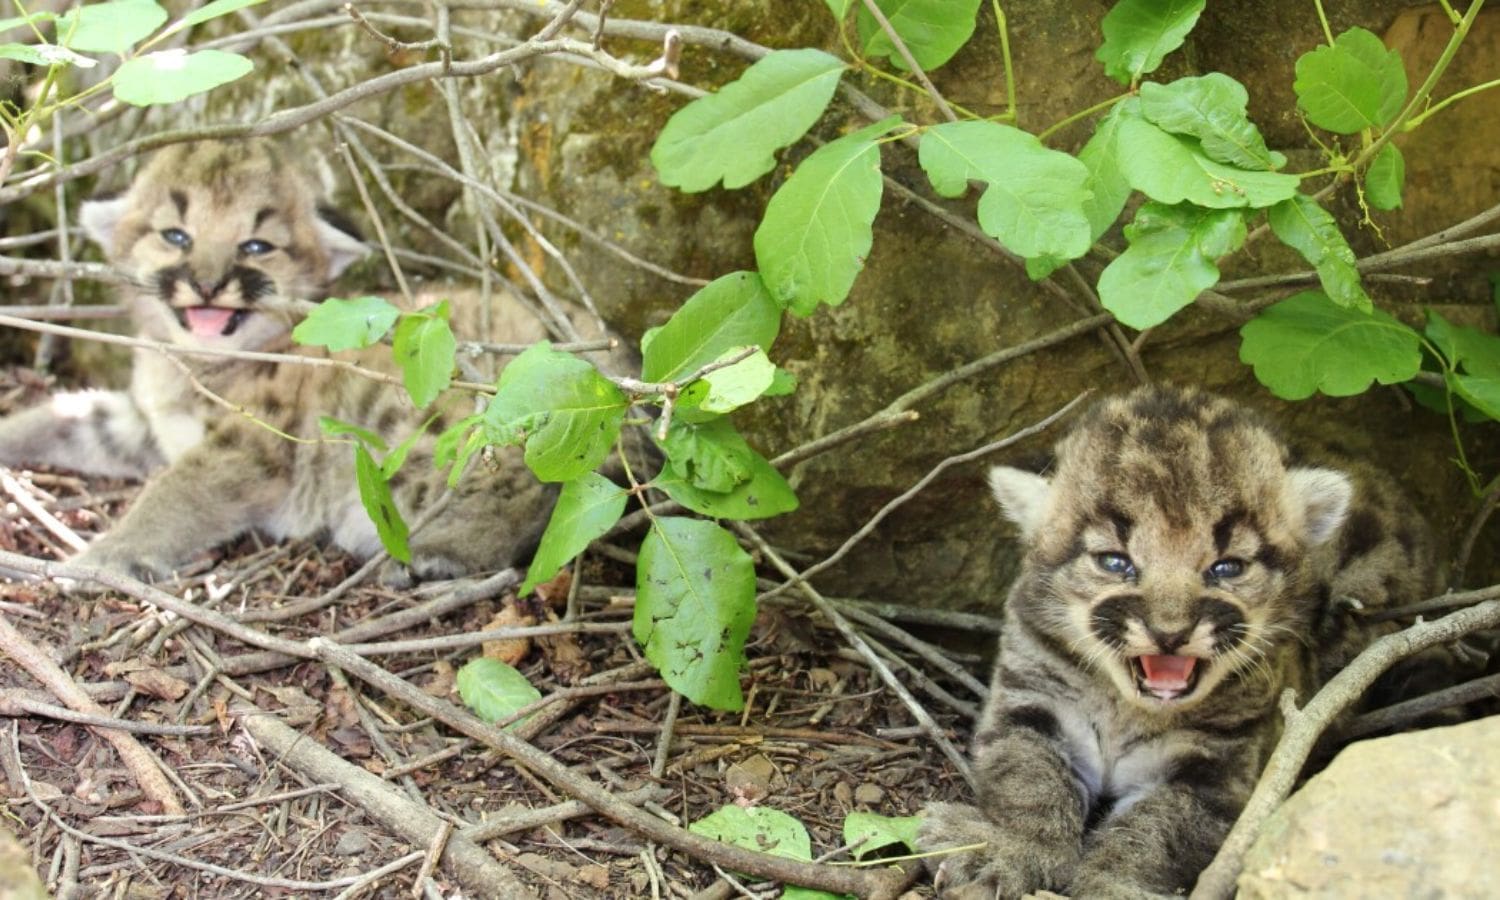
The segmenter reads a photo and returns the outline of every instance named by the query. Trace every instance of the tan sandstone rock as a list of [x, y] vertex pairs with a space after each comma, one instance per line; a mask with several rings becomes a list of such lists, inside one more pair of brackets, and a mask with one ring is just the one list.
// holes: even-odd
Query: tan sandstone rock
[[1357, 743], [1342, 752], [1327, 769], [1313, 778], [1272, 817], [1248, 855], [1239, 886], [1242, 900], [1295, 897], [1485, 898], [1500, 896], [1500, 752], [1500, 715], [1452, 727], [1432, 729]]

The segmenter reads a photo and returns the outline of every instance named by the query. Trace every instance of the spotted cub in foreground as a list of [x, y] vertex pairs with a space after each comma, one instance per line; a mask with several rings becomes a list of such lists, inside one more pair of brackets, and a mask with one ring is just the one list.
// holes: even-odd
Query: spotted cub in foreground
[[[474, 412], [472, 399], [450, 391], [433, 409], [416, 410], [398, 388], [339, 369], [217, 356], [176, 356], [137, 350], [128, 391], [73, 391], [0, 421], [0, 464], [48, 464], [92, 474], [150, 478], [124, 517], [79, 558], [83, 564], [140, 574], [165, 575], [200, 553], [253, 528], [278, 538], [325, 535], [356, 556], [369, 557], [381, 547], [377, 534], [360, 501], [350, 449], [344, 442], [320, 442], [319, 418], [326, 415], [363, 427], [395, 447], [436, 412], [437, 419], [412, 450], [393, 483], [396, 502], [409, 521], [443, 492], [443, 475], [432, 467], [433, 436], [448, 422]], [[279, 352], [321, 359], [323, 349], [294, 346], [289, 335], [310, 304], [326, 298], [331, 280], [367, 249], [317, 198], [320, 192], [283, 148], [267, 140], [176, 145], [156, 154], [121, 195], [84, 204], [80, 220], [128, 284], [124, 292], [138, 336], [189, 348]], [[387, 581], [448, 576], [511, 564], [541, 534], [553, 493], [527, 472], [516, 448], [497, 452], [495, 465], [472, 465], [442, 516], [411, 537], [412, 568], [387, 569]], [[512, 296], [498, 294], [489, 308], [489, 333], [463, 329], [480, 319], [476, 296], [454, 298], [454, 327], [461, 338], [528, 343], [548, 337], [545, 326]], [[363, 367], [396, 373], [388, 346], [339, 355]]]
[[1191, 888], [1241, 810], [1279, 734], [1278, 696], [1290, 687], [1303, 699], [1388, 626], [1364, 626], [1350, 611], [1417, 601], [1431, 594], [1436, 574], [1424, 524], [1376, 472], [1298, 466], [1285, 445], [1247, 409], [1193, 388], [1149, 387], [1098, 403], [1058, 445], [1050, 478], [1003, 466], [991, 471], [990, 486], [1027, 547], [1021, 574], [1009, 594], [992, 692], [974, 740], [977, 805], [932, 804], [920, 832], [924, 851], [984, 845], [937, 858], [937, 882], [949, 897], [1013, 898], [1043, 888], [1083, 898], [1169, 894]]

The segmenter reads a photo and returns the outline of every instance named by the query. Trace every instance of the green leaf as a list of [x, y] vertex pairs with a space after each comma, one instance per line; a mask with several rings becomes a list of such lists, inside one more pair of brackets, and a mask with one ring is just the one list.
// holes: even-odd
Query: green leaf
[[1185, 77], [1166, 85], [1149, 82], [1141, 85], [1139, 97], [1142, 116], [1167, 131], [1199, 139], [1202, 151], [1213, 160], [1242, 168], [1274, 170], [1285, 164], [1285, 156], [1269, 150], [1261, 134], [1247, 116], [1248, 92], [1237, 80], [1216, 72], [1200, 77]]
[[[525, 676], [512, 666], [493, 658], [481, 657], [471, 660], [461, 667], [455, 679], [457, 689], [465, 705], [478, 717], [488, 723], [501, 721], [542, 698], [541, 692], [527, 680]], [[516, 728], [530, 716], [507, 725], [507, 729]]]
[[428, 428], [438, 417], [434, 414], [416, 428], [382, 460], [380, 468], [382, 477], [388, 481], [392, 479], [402, 466], [410, 452], [419, 440], [425, 435]]
[[1070, 259], [1082, 256], [1091, 245], [1090, 224], [1082, 206], [1091, 196], [1085, 185], [1090, 173], [1086, 165], [1065, 153], [1045, 148], [1035, 136], [1010, 126], [984, 121], [963, 121], [938, 125], [925, 132], [919, 146], [919, 161], [939, 195], [960, 196], [971, 179], [983, 180], [987, 186], [978, 206], [979, 225], [1015, 253], [1027, 257], [1054, 255]]
[[1401, 207], [1405, 176], [1405, 166], [1403, 154], [1394, 143], [1387, 143], [1372, 161], [1365, 175], [1365, 192], [1370, 205], [1382, 210], [1393, 210]]
[[768, 351], [779, 332], [782, 313], [756, 272], [736, 272], [721, 277], [700, 289], [682, 305], [663, 326], [653, 331], [642, 347], [642, 379], [651, 382], [675, 381], [698, 370], [732, 348], [754, 345]]
[[486, 436], [500, 446], [525, 443], [525, 462], [542, 481], [572, 481], [599, 467], [615, 443], [629, 402], [619, 389], [584, 360], [553, 349], [548, 342], [541, 342], [519, 355], [502, 370], [495, 395], [485, 411]]
[[879, 208], [883, 188], [877, 139], [901, 123], [895, 116], [829, 143], [812, 153], [773, 195], [754, 237], [755, 256], [766, 285], [777, 302], [801, 316], [810, 315], [820, 303], [836, 306], [845, 300], [873, 242], [872, 222]]
[[331, 298], [323, 301], [311, 310], [305, 319], [292, 330], [292, 338], [299, 344], [324, 347], [336, 351], [368, 347], [378, 343], [400, 316], [401, 311], [384, 299], [376, 296], [365, 296], [350, 300]]
[[1319, 291], [1305, 291], [1269, 307], [1241, 328], [1240, 361], [1254, 366], [1256, 378], [1278, 396], [1290, 400], [1303, 399], [1318, 391], [1330, 396], [1348, 396], [1364, 392], [1373, 380], [1389, 385], [1413, 378], [1421, 366], [1421, 338], [1416, 332], [1380, 310], [1363, 311], [1337, 305]]
[[727, 419], [716, 419], [700, 425], [690, 425], [674, 422], [661, 446], [675, 473], [681, 473], [691, 486], [713, 493], [726, 493], [752, 478], [752, 463], [756, 455]]
[[1089, 222], [1091, 245], [1105, 233], [1121, 214], [1132, 190], [1130, 183], [1119, 163], [1118, 137], [1121, 120], [1137, 108], [1138, 101], [1129, 100], [1115, 106], [1100, 122], [1091, 138], [1079, 152], [1078, 157], [1090, 174], [1084, 185], [1091, 195], [1083, 204], [1083, 210]]
[[825, 0], [836, 21], [842, 22], [846, 16], [850, 7], [856, 0]]
[[738, 710], [744, 705], [739, 683], [744, 644], [755, 615], [755, 579], [753, 562], [727, 531], [709, 521], [673, 517], [657, 517], [640, 550], [637, 567], [637, 595], [632, 632], [645, 653], [671, 687], [695, 703], [723, 710]]
[[1491, 379], [1500, 379], [1500, 337], [1471, 327], [1452, 324], [1433, 309], [1427, 309], [1428, 322], [1425, 333], [1449, 361], [1469, 374]]
[[729, 804], [688, 826], [690, 832], [746, 849], [772, 854], [780, 857], [807, 861], [811, 861], [811, 842], [805, 827], [795, 818], [784, 812], [765, 806], [747, 807]]
[[265, 0], [212, 0], [185, 16], [173, 25], [171, 30], [175, 31], [193, 26], [263, 2]]
[[10, 43], [0, 45], [0, 59], [9, 59], [31, 65], [47, 66], [58, 65], [76, 65], [82, 68], [90, 68], [98, 64], [96, 60], [79, 54], [65, 47], [51, 44], [28, 44]]
[[209, 49], [189, 53], [179, 48], [159, 51], [125, 61], [116, 72], [113, 82], [114, 97], [122, 101], [139, 107], [174, 103], [241, 78], [253, 70], [253, 63], [247, 58], [235, 53]]
[[843, 828], [843, 837], [845, 845], [853, 847], [853, 856], [861, 858], [874, 851], [898, 844], [904, 845], [913, 852], [917, 851], [917, 834], [922, 820], [919, 816], [891, 817], [863, 811], [851, 811], [846, 816]]
[[[669, 459], [652, 483], [685, 507], [703, 515], [744, 520], [766, 518], [797, 509], [798, 501], [791, 487], [774, 467], [750, 447], [727, 420], [717, 419], [700, 425], [674, 424], [673, 429], [694, 430], [688, 435], [669, 436], [667, 448]], [[716, 490], [727, 481], [735, 482], [729, 491]]]
[[387, 452], [387, 444], [381, 436], [365, 428], [327, 416], [320, 416], [318, 422], [322, 432], [330, 436], [350, 436], [362, 442], [376, 452], [383, 454]]
[[0, 19], [0, 34], [30, 24], [38, 25], [42, 23], [55, 21], [59, 15], [48, 11], [36, 11], [23, 16], [18, 16]]
[[436, 469], [442, 469], [457, 462], [467, 462], [467, 456], [460, 457], [460, 448], [465, 444], [465, 439], [470, 431], [483, 422], [483, 414], [474, 414], [463, 419], [445, 429], [435, 440], [433, 451], [434, 465]]
[[1277, 172], [1245, 170], [1209, 159], [1195, 139], [1171, 134], [1137, 116], [1122, 116], [1117, 141], [1119, 165], [1130, 185], [1160, 203], [1174, 204], [1186, 201], [1208, 208], [1267, 207], [1291, 197], [1297, 190], [1299, 178]]
[[714, 93], [695, 100], [672, 116], [658, 137], [650, 155], [663, 183], [691, 193], [707, 190], [722, 180], [725, 188], [735, 189], [750, 183], [775, 167], [774, 152], [800, 139], [821, 116], [833, 94], [844, 69], [842, 61], [817, 49], [775, 50], [751, 66], [737, 79]]
[[1300, 193], [1270, 208], [1268, 215], [1269, 224], [1278, 238], [1298, 252], [1318, 273], [1320, 282], [1330, 299], [1341, 305], [1367, 311], [1372, 308], [1371, 300], [1362, 288], [1355, 264], [1355, 256], [1331, 215], [1310, 198]]
[[1395, 118], [1405, 101], [1408, 86], [1404, 67], [1399, 52], [1387, 49], [1379, 37], [1362, 28], [1356, 27], [1337, 35], [1332, 46], [1320, 46], [1296, 60], [1294, 89], [1300, 107], [1313, 124], [1336, 133], [1353, 134], [1367, 128], [1385, 125]]
[[1235, 210], [1207, 210], [1187, 204], [1171, 207], [1148, 202], [1137, 211], [1134, 221], [1124, 231], [1130, 243], [1128, 249], [1108, 265], [1097, 282], [1101, 303], [1123, 323], [1139, 330], [1160, 324], [1218, 281], [1220, 274], [1214, 260], [1239, 247], [1247, 236], [1243, 214]]
[[[922, 69], [930, 71], [948, 62], [974, 33], [980, 0], [876, 0], [876, 4]], [[856, 29], [866, 57], [887, 57], [895, 68], [905, 71], [908, 67], [891, 40], [868, 10], [861, 3], [856, 16]]]
[[618, 521], [623, 512], [630, 493], [598, 473], [586, 473], [578, 479], [564, 484], [547, 526], [520, 590], [522, 596], [529, 594], [536, 585], [551, 580], [557, 572]]
[[771, 386], [766, 390], [763, 396], [770, 397], [788, 396], [795, 392], [798, 382], [796, 375], [784, 369], [778, 368], [774, 372]]
[[[697, 404], [697, 408], [705, 412], [722, 414], [730, 412], [760, 397], [772, 384], [776, 367], [770, 361], [763, 350], [756, 348], [751, 355], [731, 365], [710, 372], [700, 380], [708, 385], [706, 394]], [[743, 352], [743, 347], [726, 352], [722, 358], [726, 359]]]
[[1448, 374], [1447, 381], [1454, 392], [1473, 407], [1491, 420], [1500, 421], [1500, 378], [1493, 378], [1455, 374]]
[[[805, 827], [794, 817], [770, 807], [746, 807], [730, 804], [688, 826], [689, 830], [700, 835], [747, 849], [804, 861], [811, 861], [811, 842]], [[795, 885], [786, 885], [781, 895], [782, 900], [849, 900], [848, 895], [839, 895]]]
[[86, 4], [71, 10], [58, 18], [56, 32], [59, 42], [74, 50], [86, 52], [123, 54], [138, 42], [152, 34], [168, 17], [166, 10], [153, 0], [108, 0], [102, 2]]
[[392, 557], [403, 563], [410, 564], [411, 556], [408, 541], [409, 530], [396, 506], [388, 483], [382, 475], [380, 466], [362, 443], [354, 443], [356, 481], [362, 504], [375, 527], [383, 546]]
[[1129, 84], [1157, 68], [1168, 54], [1179, 48], [1196, 23], [1205, 5], [1205, 0], [1120, 0], [1103, 19], [1101, 25], [1104, 41], [1094, 56], [1103, 63], [1107, 75], [1124, 84]]
[[393, 342], [394, 357], [403, 374], [403, 382], [414, 404], [419, 408], [426, 407], [451, 384], [455, 361], [457, 344], [448, 322], [449, 303], [445, 300], [428, 310], [402, 316], [396, 327]]

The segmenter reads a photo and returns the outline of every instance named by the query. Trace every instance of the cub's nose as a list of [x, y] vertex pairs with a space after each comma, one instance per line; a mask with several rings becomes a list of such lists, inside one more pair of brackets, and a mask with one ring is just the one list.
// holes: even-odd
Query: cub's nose
[[1147, 626], [1148, 633], [1165, 655], [1171, 655], [1190, 640], [1197, 623], [1195, 623], [1184, 628], [1173, 630], [1166, 630], [1151, 626]]

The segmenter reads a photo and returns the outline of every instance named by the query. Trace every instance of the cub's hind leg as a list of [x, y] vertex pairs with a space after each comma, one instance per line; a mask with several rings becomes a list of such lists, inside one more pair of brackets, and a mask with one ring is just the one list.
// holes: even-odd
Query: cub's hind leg
[[13, 466], [46, 465], [72, 470], [83, 474], [113, 477], [145, 478], [166, 464], [153, 436], [149, 423], [128, 394], [117, 391], [80, 391], [55, 394], [43, 403], [0, 420], [0, 463]]

